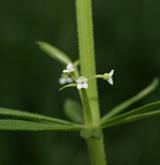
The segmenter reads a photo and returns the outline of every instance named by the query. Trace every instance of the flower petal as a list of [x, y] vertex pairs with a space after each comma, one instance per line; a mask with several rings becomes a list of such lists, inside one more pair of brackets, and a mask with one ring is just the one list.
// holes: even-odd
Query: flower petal
[[59, 81], [60, 85], [64, 85], [66, 82], [66, 80], [64, 78], [60, 78]]
[[67, 78], [66, 81], [68, 83], [70, 83], [74, 81], [70, 78]]
[[77, 89], [82, 89], [83, 87], [83, 85], [81, 84], [77, 84]]
[[109, 84], [113, 85], [113, 81], [112, 77], [111, 77], [107, 80]]
[[67, 70], [73, 70], [74, 68], [72, 63], [71, 63], [67, 65]]
[[88, 87], [88, 83], [84, 83], [83, 86], [84, 89], [87, 89]]
[[114, 73], [114, 70], [111, 70], [109, 74], [110, 77], [112, 77]]
[[69, 73], [71, 71], [69, 71], [65, 69], [64, 71], [63, 69], [63, 73]]

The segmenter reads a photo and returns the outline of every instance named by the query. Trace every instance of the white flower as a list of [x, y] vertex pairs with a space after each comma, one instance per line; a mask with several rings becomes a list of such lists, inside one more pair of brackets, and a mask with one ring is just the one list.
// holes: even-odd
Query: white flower
[[63, 73], [70, 73], [74, 71], [75, 71], [74, 67], [72, 63], [71, 63], [67, 65], [66, 69], [63, 70]]
[[82, 76], [78, 78], [76, 82], [77, 82], [77, 89], [83, 89], [81, 88], [87, 89], [88, 87], [88, 78]]
[[59, 82], [61, 85], [68, 84], [73, 82], [72, 78], [68, 77], [70, 76], [65, 76], [63, 75], [59, 80]]
[[107, 80], [109, 84], [113, 85], [114, 83], [113, 82], [113, 78], [114, 70], [111, 70], [109, 74], [109, 78]]
[[103, 79], [108, 81], [109, 84], [113, 85], [113, 78], [114, 70], [112, 70], [108, 73], [106, 73], [103, 75]]

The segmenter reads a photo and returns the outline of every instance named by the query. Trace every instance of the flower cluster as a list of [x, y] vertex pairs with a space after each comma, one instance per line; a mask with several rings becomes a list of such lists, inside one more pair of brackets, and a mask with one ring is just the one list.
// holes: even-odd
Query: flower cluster
[[73, 82], [73, 80], [70, 75], [71, 73], [75, 71], [75, 69], [72, 63], [69, 64], [65, 67], [67, 68], [63, 70], [63, 73], [60, 79], [59, 78], [59, 83], [62, 85], [69, 84]]
[[[74, 85], [76, 85], [78, 90], [83, 89], [87, 89], [89, 85], [88, 86], [88, 81], [91, 80], [86, 77], [82, 76], [78, 77], [79, 78], [74, 77], [76, 79], [73, 79], [73, 78], [74, 74], [73, 74], [75, 71], [76, 70], [73, 64], [71, 63], [66, 66], [66, 69], [63, 70], [63, 72], [62, 76], [59, 80], [59, 82], [61, 85], [74, 83]], [[107, 80], [109, 84], [113, 85], [113, 78], [114, 70], [112, 70], [108, 73], [104, 73], [103, 75], [97, 75], [92, 78], [102, 78], [103, 80]]]

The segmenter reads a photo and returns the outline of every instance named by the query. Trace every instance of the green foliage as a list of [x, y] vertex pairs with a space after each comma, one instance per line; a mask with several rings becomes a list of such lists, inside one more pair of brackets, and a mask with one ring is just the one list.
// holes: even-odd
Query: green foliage
[[45, 53], [56, 61], [61, 63], [62, 64], [66, 65], [72, 62], [71, 61], [71, 60], [68, 55], [67, 55], [63, 52], [55, 47], [46, 42], [38, 41], [37, 43], [38, 45]]
[[132, 110], [126, 113], [119, 115], [116, 116], [109, 119], [105, 121], [101, 121], [101, 127], [104, 128], [110, 127], [122, 124], [124, 124], [138, 120], [151, 117], [153, 116], [157, 116], [160, 115], [160, 101], [156, 101], [158, 102], [154, 102], [143, 106]]
[[67, 99], [64, 104], [64, 111], [65, 113], [68, 118], [69, 119], [74, 122], [79, 123], [83, 123], [84, 120], [83, 119], [82, 107], [80, 105], [77, 101], [69, 99]]
[[[89, 82], [89, 88], [78, 91], [80, 95], [81, 101], [83, 105], [83, 108], [80, 107], [78, 103], [72, 100], [67, 100], [64, 105], [65, 113], [72, 122], [59, 119], [42, 115], [25, 112], [4, 108], [0, 108], [0, 115], [3, 119], [0, 120], [0, 130], [27, 131], [79, 131], [81, 136], [85, 139], [88, 145], [88, 150], [90, 154], [91, 160], [92, 165], [106, 165], [106, 160], [103, 141], [103, 134], [102, 129], [105, 128], [127, 123], [149, 117], [154, 116], [160, 115], [160, 102], [155, 102], [135, 109], [123, 114], [117, 115], [126, 109], [131, 105], [143, 98], [153, 91], [157, 87], [158, 83], [158, 79], [154, 80], [149, 86], [135, 96], [127, 100], [114, 108], [107, 114], [101, 119], [100, 117], [100, 113], [98, 95], [97, 87], [95, 78]], [[78, 30], [79, 47], [80, 57], [80, 64], [81, 74], [76, 70], [74, 82], [79, 75], [89, 77], [96, 77], [96, 69], [95, 60], [93, 32], [92, 19], [92, 0], [76, 0], [76, 6]], [[72, 62], [70, 58], [64, 53], [60, 50], [53, 46], [45, 42], [37, 42], [38, 46], [50, 57], [60, 63], [66, 65]], [[76, 87], [76, 83], [71, 83], [61, 88], [60, 90], [70, 87]], [[79, 61], [74, 62], [74, 67], [78, 67]], [[83, 117], [84, 115], [84, 126], [76, 123], [83, 123]], [[83, 116], [82, 113], [82, 108], [83, 110]], [[108, 73], [107, 76], [108, 79]]]
[[114, 116], [119, 113], [123, 111], [133, 104], [141, 99], [142, 99], [148, 95], [156, 89], [159, 83], [159, 79], [155, 78], [157, 79], [154, 79], [152, 83], [147, 87], [134, 96], [132, 98], [128, 99], [120, 104], [114, 108], [101, 119], [102, 122], [105, 122], [106, 121], [113, 116]]
[[78, 131], [82, 128], [77, 126], [72, 125], [68, 125], [55, 123], [49, 123], [41, 122], [31, 121], [17, 120], [5, 119], [1, 119], [0, 122], [0, 130], [17, 131]]
[[8, 108], [0, 107], [0, 116], [4, 116], [8, 117], [13, 118], [25, 119], [33, 121], [33, 120], [38, 121], [50, 122], [60, 124], [73, 124], [73, 123], [59, 119], [55, 118], [42, 115], [28, 112], [24, 112], [19, 110], [10, 109]]
[[6, 119], [0, 119], [0, 130], [11, 130], [24, 131], [22, 130], [29, 131], [53, 131], [57, 130], [64, 131], [68, 130], [72, 131], [77, 130], [79, 130], [84, 127], [83, 126], [78, 124], [63, 120], [55, 118], [37, 114], [16, 110], [5, 108], [0, 108], [0, 116]]

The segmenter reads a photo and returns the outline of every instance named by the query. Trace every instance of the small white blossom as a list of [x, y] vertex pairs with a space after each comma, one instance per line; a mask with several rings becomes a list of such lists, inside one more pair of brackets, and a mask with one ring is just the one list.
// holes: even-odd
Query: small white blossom
[[109, 74], [109, 78], [107, 80], [109, 84], [113, 85], [114, 83], [113, 82], [113, 78], [114, 70], [111, 70]]
[[113, 78], [114, 70], [111, 70], [110, 73], [106, 73], [102, 75], [104, 76], [102, 76], [104, 80], [107, 80], [109, 84], [113, 85]]
[[70, 73], [74, 71], [75, 71], [74, 67], [72, 63], [71, 63], [67, 65], [66, 69], [63, 70], [63, 73]]
[[77, 84], [77, 89], [83, 89], [81, 88], [86, 89], [88, 88], [88, 78], [82, 76], [78, 78], [76, 82]]
[[61, 85], [68, 84], [73, 82], [72, 78], [71, 78], [68, 76], [62, 76], [59, 80], [59, 82]]
[[64, 85], [66, 82], [66, 80], [65, 79], [61, 77], [60, 79], [59, 77], [59, 83], [60, 85]]

